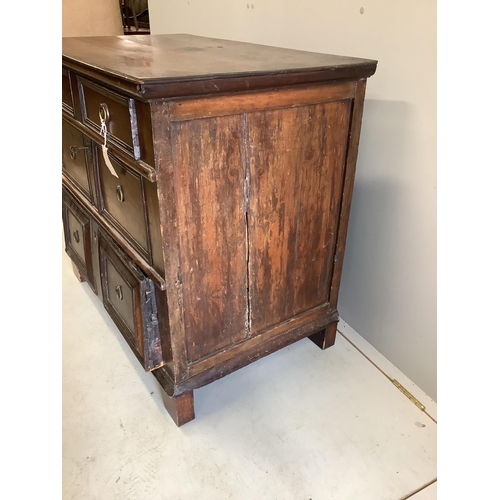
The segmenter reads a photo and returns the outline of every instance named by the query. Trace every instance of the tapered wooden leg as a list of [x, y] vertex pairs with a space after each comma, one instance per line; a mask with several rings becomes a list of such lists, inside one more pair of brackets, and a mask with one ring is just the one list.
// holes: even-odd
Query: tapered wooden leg
[[330, 325], [323, 330], [312, 335], [308, 337], [312, 341], [319, 347], [323, 350], [334, 345], [336, 336], [337, 328], [337, 322]]
[[75, 275], [79, 282], [84, 282], [86, 281], [84, 277], [82, 275], [79, 269], [76, 264], [72, 261], [72, 268]]
[[163, 396], [164, 405], [170, 415], [178, 427], [179, 427], [192, 420], [195, 418], [194, 407], [194, 400], [193, 391], [189, 391], [177, 397], [171, 397], [164, 393]]

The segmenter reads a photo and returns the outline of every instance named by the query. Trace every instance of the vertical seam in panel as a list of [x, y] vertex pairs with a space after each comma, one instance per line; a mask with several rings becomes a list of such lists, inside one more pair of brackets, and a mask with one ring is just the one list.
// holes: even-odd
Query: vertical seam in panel
[[245, 171], [243, 197], [243, 206], [245, 225], [245, 235], [246, 281], [246, 316], [245, 321], [246, 333], [246, 337], [250, 337], [251, 325], [251, 315], [250, 292], [250, 265], [249, 230], [249, 206], [250, 184], [250, 168], [248, 127], [247, 114], [245, 113], [241, 115], [242, 138], [245, 162]]

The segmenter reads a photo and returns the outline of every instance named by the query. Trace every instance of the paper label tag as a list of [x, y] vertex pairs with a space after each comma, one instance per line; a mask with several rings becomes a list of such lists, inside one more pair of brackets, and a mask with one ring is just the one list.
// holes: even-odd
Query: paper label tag
[[116, 172], [110, 160], [108, 155], [107, 140], [107, 129], [106, 124], [103, 120], [101, 123], [101, 128], [100, 133], [104, 138], [104, 143], [102, 147], [103, 156], [105, 163], [109, 170], [112, 175], [118, 178], [119, 177]]
[[112, 175], [118, 178], [119, 177], [116, 172], [109, 158], [108, 153], [108, 149], [107, 147], [103, 145], [102, 148], [102, 149], [104, 160], [109, 170]]

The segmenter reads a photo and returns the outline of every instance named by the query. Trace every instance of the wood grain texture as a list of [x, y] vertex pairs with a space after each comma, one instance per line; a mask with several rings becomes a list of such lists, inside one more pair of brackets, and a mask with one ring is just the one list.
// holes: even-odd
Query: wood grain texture
[[154, 288], [158, 323], [158, 331], [161, 343], [162, 357], [165, 367], [173, 378], [173, 356], [171, 342], [171, 330], [169, 320], [167, 301], [165, 291], [160, 290], [156, 283]]
[[245, 170], [241, 139], [241, 117], [224, 117], [176, 124], [172, 126], [172, 146], [176, 175], [175, 182], [177, 199], [180, 248], [180, 278], [183, 284], [183, 300], [187, 313], [185, 317], [185, 330], [188, 359], [194, 361], [246, 337], [247, 331], [247, 297], [246, 234], [244, 206], [244, 186]]
[[171, 111], [171, 121], [179, 121], [247, 113], [271, 109], [299, 107], [307, 105], [353, 98], [356, 86], [355, 82], [345, 82], [334, 85], [322, 85], [308, 86], [304, 88], [296, 88], [276, 90], [267, 92], [235, 94], [221, 97], [208, 97], [190, 100], [180, 100], [172, 102]]
[[[122, 233], [145, 259], [149, 262], [150, 258], [149, 253], [148, 226], [143, 199], [143, 192], [141, 176], [109, 154], [110, 161], [119, 178], [112, 175], [104, 160], [101, 148], [97, 148], [98, 179], [102, 201], [101, 209], [104, 217]], [[119, 198], [117, 192], [118, 188], [123, 194], [123, 202]]]
[[180, 34], [137, 36], [68, 38], [63, 39], [63, 65], [67, 68], [100, 80], [108, 86], [143, 100], [155, 98], [211, 94], [226, 92], [243, 91], [347, 79], [367, 78], [375, 72], [377, 62], [373, 60], [326, 54], [322, 54], [226, 40]]
[[183, 294], [183, 284], [181, 280], [180, 248], [177, 215], [178, 209], [176, 201], [175, 172], [175, 164], [173, 159], [171, 141], [171, 126], [169, 114], [169, 103], [165, 101], [151, 103], [152, 136], [156, 167], [158, 171], [157, 191], [158, 199], [162, 250], [165, 272], [165, 286], [170, 332], [172, 358], [171, 371], [164, 367], [153, 372], [169, 395], [173, 394], [175, 384], [186, 376], [187, 364], [187, 355], [186, 351]]
[[161, 290], [165, 290], [166, 285], [164, 279], [144, 258], [130, 243], [128, 239], [124, 237], [122, 233], [116, 229], [115, 225], [110, 223], [108, 219], [102, 216], [98, 209], [93, 205], [82, 195], [80, 191], [75, 189], [74, 185], [69, 180], [63, 173], [62, 178], [63, 187], [72, 195], [79, 205], [85, 208], [99, 224], [106, 229], [106, 230], [127, 254], [145, 273], [149, 277], [158, 285]]
[[324, 304], [271, 327], [259, 334], [248, 338], [244, 341], [215, 353], [211, 356], [192, 364], [188, 368], [188, 378], [199, 376], [203, 376], [209, 372], [225, 371], [227, 365], [233, 366], [233, 360], [237, 359], [247, 365], [246, 359], [256, 360], [272, 352], [281, 346], [307, 336], [338, 320], [338, 312], [330, 308], [329, 304]]
[[350, 113], [350, 100], [332, 103], [248, 114], [250, 165], [249, 220], [249, 280], [251, 333], [255, 334], [272, 325], [279, 323], [329, 300], [335, 240], [345, 159], [345, 145]]
[[[80, 278], [93, 280], [94, 287], [146, 369], [152, 371], [170, 397], [166, 404], [178, 426], [194, 418], [193, 391], [305, 336], [324, 349], [334, 344], [338, 319], [337, 302], [352, 192], [366, 78], [375, 72], [377, 61], [296, 51], [185, 35], [140, 36], [72, 39], [63, 41], [63, 124], [66, 148], [76, 137], [85, 149], [78, 150], [71, 165], [63, 150], [64, 222], [68, 252], [78, 267]], [[104, 164], [101, 149], [99, 105], [106, 102], [110, 112], [108, 147], [120, 179], [113, 178]]]
[[334, 266], [331, 286], [330, 303], [333, 307], [337, 307], [345, 249], [354, 182], [360, 135], [366, 85], [366, 81], [360, 81], [357, 85], [355, 97], [353, 104], [351, 121], [352, 125], [349, 129], [347, 141], [347, 153], [345, 173], [345, 179], [343, 185], [342, 199], [337, 240], [335, 250]]
[[250, 338], [203, 360], [201, 360], [186, 367], [183, 378], [174, 380], [164, 366], [152, 372], [169, 396], [179, 395], [186, 391], [201, 387], [249, 364], [303, 338], [311, 336], [316, 332], [320, 331], [339, 320], [338, 312], [332, 310], [326, 304], [273, 327], [261, 334]]

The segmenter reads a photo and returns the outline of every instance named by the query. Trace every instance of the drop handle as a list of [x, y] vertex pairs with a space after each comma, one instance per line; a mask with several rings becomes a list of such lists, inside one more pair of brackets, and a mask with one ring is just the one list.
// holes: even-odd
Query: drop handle
[[77, 244], [78, 242], [79, 244], [80, 238], [78, 230], [74, 230], [76, 231], [73, 231], [73, 236]]
[[102, 125], [103, 124], [107, 124], [109, 120], [110, 116], [108, 107], [106, 103], [100, 103], [99, 108], [99, 117]]
[[119, 300], [123, 300], [123, 295], [122, 288], [119, 284], [115, 289], [116, 295]]
[[75, 160], [78, 152], [84, 150], [88, 150], [91, 148], [87, 147], [89, 146], [83, 147], [70, 146], [70, 156], [72, 160]]
[[120, 184], [116, 188], [116, 194], [119, 201], [123, 203], [124, 201], [124, 195], [123, 190]]

